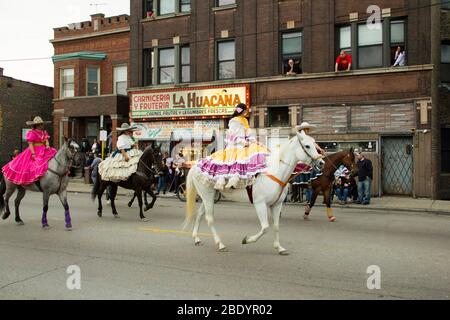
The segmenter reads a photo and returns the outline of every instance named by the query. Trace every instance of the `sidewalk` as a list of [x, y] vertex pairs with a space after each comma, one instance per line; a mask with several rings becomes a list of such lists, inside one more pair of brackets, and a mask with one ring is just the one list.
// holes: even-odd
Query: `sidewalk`
[[[365, 206], [354, 204], [340, 205], [336, 202], [332, 205], [335, 209], [340, 208], [374, 210], [407, 212], [430, 213], [450, 215], [450, 201], [435, 201], [428, 199], [415, 199], [407, 197], [399, 197], [387, 196], [380, 198], [372, 198], [370, 205]], [[72, 179], [69, 184], [68, 188], [68, 192], [75, 193], [83, 193], [90, 194], [92, 190], [93, 185], [86, 185], [82, 179]], [[123, 189], [119, 187], [118, 195], [131, 197], [133, 195], [133, 191]], [[175, 195], [171, 193], [159, 196], [160, 198], [169, 199], [178, 199]], [[325, 207], [322, 203], [323, 198], [319, 196], [316, 206], [319, 207]], [[289, 203], [288, 201], [287, 205], [294, 206], [304, 206], [304, 203]]]

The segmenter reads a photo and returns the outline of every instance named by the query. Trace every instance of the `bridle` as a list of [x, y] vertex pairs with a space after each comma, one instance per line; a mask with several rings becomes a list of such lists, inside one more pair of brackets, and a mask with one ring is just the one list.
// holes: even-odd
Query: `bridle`
[[[317, 161], [318, 160], [323, 158], [323, 156], [319, 154], [317, 157], [314, 157], [308, 152], [301, 139], [297, 136], [299, 143], [302, 148], [302, 149], [305, 153], [312, 161], [312, 163], [311, 164]], [[292, 164], [287, 162], [283, 159], [280, 159], [279, 161], [284, 164], [288, 166], [292, 166], [297, 164], [296, 163]]]
[[[75, 156], [78, 152], [74, 147], [75, 152], [71, 153], [71, 158], [70, 158], [67, 166], [67, 170], [63, 173], [59, 173], [54, 170], [50, 168], [48, 168], [48, 171], [62, 178], [65, 176], [67, 176], [70, 171], [69, 167], [70, 168]], [[64, 165], [56, 158], [56, 154], [52, 159], [56, 161], [56, 162], [59, 166], [64, 167]], [[71, 147], [73, 148], [70, 144], [67, 148], [70, 150]]]

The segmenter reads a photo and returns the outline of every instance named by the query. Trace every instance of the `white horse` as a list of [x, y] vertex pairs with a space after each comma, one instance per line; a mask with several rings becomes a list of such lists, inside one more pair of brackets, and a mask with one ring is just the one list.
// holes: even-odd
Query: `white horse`
[[[279, 223], [282, 206], [288, 192], [287, 188], [288, 182], [297, 164], [301, 162], [315, 166], [321, 169], [325, 163], [321, 155], [317, 152], [314, 139], [303, 132], [303, 131], [295, 136], [285, 145], [281, 148], [279, 158], [275, 159], [268, 167], [267, 173], [258, 176], [253, 186], [253, 201], [261, 226], [261, 231], [255, 235], [250, 237], [245, 237], [243, 241], [244, 245], [257, 242], [269, 230], [269, 219], [268, 214], [271, 209], [273, 219], [275, 236], [274, 246], [280, 255], [288, 255], [287, 250], [281, 246], [279, 239]], [[199, 236], [199, 226], [202, 218], [206, 213], [206, 219], [213, 234], [215, 243], [218, 247], [219, 252], [228, 252], [227, 248], [223, 243], [218, 234], [214, 226], [214, 200], [216, 191], [202, 183], [198, 178], [202, 173], [195, 165], [190, 171], [187, 177], [187, 196], [186, 217], [184, 228], [185, 229], [192, 223], [194, 216], [194, 212], [197, 193], [203, 201], [198, 213], [193, 230], [193, 237], [196, 245], [199, 246], [203, 244]], [[246, 189], [230, 189], [222, 192], [227, 199], [238, 202], [250, 202], [248, 196]]]

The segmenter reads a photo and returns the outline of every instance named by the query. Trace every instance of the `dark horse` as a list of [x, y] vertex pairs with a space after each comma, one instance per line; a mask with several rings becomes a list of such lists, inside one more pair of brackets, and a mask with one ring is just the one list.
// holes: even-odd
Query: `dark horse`
[[337, 218], [333, 215], [333, 211], [331, 207], [331, 190], [335, 178], [334, 174], [342, 164], [350, 170], [352, 175], [356, 175], [358, 170], [355, 161], [355, 156], [353, 148], [348, 151], [342, 151], [331, 155], [324, 158], [325, 162], [325, 165], [321, 176], [316, 179], [311, 181], [311, 187], [313, 192], [310, 203], [308, 203], [305, 209], [304, 219], [308, 220], [311, 211], [315, 204], [318, 195], [322, 192], [324, 196], [324, 203], [327, 207], [327, 214], [330, 222], [335, 222]]
[[[102, 210], [103, 210], [101, 198], [106, 189], [110, 186], [110, 197], [112, 212], [115, 218], [119, 218], [119, 217], [115, 204], [115, 200], [119, 186], [129, 190], [134, 190], [139, 202], [140, 212], [140, 219], [145, 222], [148, 221], [143, 212], [143, 206], [142, 191], [146, 192], [152, 196], [153, 202], [149, 205], [149, 209], [153, 207], [156, 201], [157, 197], [155, 196], [151, 187], [154, 183], [159, 172], [161, 171], [162, 155], [161, 151], [159, 147], [152, 148], [151, 146], [146, 148], [139, 161], [137, 172], [129, 177], [128, 180], [117, 183], [108, 181], [103, 181], [99, 173], [92, 191], [92, 198], [94, 201], [97, 196], [99, 201], [98, 216], [102, 218]], [[157, 170], [153, 169], [153, 165], [155, 165]]]

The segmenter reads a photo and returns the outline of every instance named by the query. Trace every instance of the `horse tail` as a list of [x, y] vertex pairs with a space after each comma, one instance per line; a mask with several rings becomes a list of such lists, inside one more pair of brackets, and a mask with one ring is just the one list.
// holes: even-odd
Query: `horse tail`
[[97, 174], [97, 179], [96, 177], [95, 181], [91, 194], [92, 201], [96, 201], [95, 200], [98, 195], [100, 188], [101, 183], [101, 179], [100, 174]]
[[3, 211], [3, 210], [5, 206], [4, 195], [6, 191], [6, 182], [4, 176], [2, 176], [0, 182], [0, 212]]
[[194, 174], [195, 168], [194, 168], [189, 171], [186, 181], [186, 198], [187, 202], [186, 207], [186, 217], [183, 226], [183, 230], [186, 230], [192, 223], [194, 217], [194, 213], [196, 204], [197, 190], [194, 184], [193, 176]]

